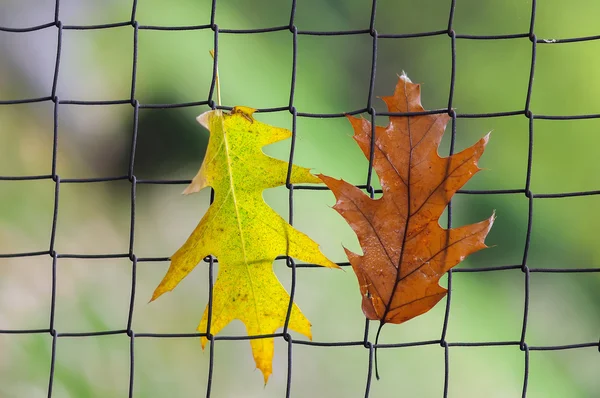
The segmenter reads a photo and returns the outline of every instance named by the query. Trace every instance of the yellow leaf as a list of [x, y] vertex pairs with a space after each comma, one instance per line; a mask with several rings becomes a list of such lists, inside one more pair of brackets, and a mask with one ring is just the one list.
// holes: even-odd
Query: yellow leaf
[[[230, 114], [217, 110], [206, 112], [196, 119], [211, 132], [204, 161], [198, 173], [184, 193], [193, 193], [211, 185], [215, 191], [214, 201], [187, 241], [172, 257], [168, 272], [153, 294], [152, 300], [171, 290], [206, 256], [215, 255], [219, 262], [219, 271], [213, 292], [213, 306], [210, 333], [215, 334], [233, 320], [238, 319], [244, 323], [249, 336], [271, 334], [284, 325], [290, 298], [272, 270], [272, 263], [277, 256], [285, 255], [323, 266], [337, 268], [336, 264], [327, 259], [320, 251], [317, 243], [291, 226], [263, 201], [262, 194], [263, 189], [285, 185], [289, 163], [264, 155], [261, 147], [291, 137], [291, 131], [270, 126], [253, 119], [252, 115], [255, 110], [247, 107], [235, 107]], [[273, 338], [250, 339], [256, 365], [262, 372], [266, 383], [271, 372], [274, 346]], [[289, 324], [291, 329], [311, 338], [310, 323], [294, 303]], [[319, 179], [311, 174], [309, 169], [292, 165], [291, 183], [321, 183]], [[198, 328], [201, 333], [207, 331], [208, 306]], [[202, 347], [208, 340], [202, 337]]]

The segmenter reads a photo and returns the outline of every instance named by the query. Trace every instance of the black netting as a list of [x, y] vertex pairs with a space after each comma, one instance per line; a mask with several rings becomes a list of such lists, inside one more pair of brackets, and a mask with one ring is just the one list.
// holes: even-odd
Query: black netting
[[[274, 31], [288, 32], [293, 41], [292, 73], [289, 101], [285, 106], [259, 109], [258, 112], [287, 112], [291, 114], [293, 135], [289, 157], [293, 161], [296, 143], [296, 122], [298, 118], [342, 118], [346, 114], [368, 114], [372, 123], [376, 125], [376, 116], [401, 116], [415, 113], [394, 114], [376, 111], [373, 105], [379, 39], [401, 39], [434, 36], [447, 37], [451, 53], [451, 75], [447, 107], [424, 113], [448, 113], [452, 119], [450, 154], [454, 152], [456, 133], [456, 120], [463, 118], [498, 118], [523, 115], [529, 122], [528, 155], [525, 185], [517, 189], [495, 190], [460, 190], [461, 195], [520, 195], [525, 197], [529, 205], [526, 239], [521, 263], [489, 267], [461, 268], [449, 271], [445, 316], [439, 339], [426, 341], [414, 341], [397, 344], [378, 344], [377, 349], [432, 345], [442, 346], [445, 358], [444, 397], [449, 393], [451, 348], [481, 346], [516, 346], [523, 352], [524, 366], [522, 396], [527, 396], [530, 351], [583, 349], [600, 350], [600, 341], [576, 342], [565, 345], [531, 346], [525, 341], [529, 315], [530, 273], [599, 273], [600, 268], [534, 268], [527, 265], [535, 202], [543, 200], [600, 194], [600, 190], [558, 193], [535, 193], [530, 189], [535, 119], [568, 120], [600, 118], [600, 114], [587, 114], [564, 116], [534, 114], [530, 108], [533, 82], [536, 69], [536, 49], [541, 46], [600, 40], [600, 36], [578, 37], [562, 39], [540, 39], [535, 35], [536, 1], [532, 2], [529, 32], [508, 35], [482, 36], [458, 34], [453, 28], [455, 1], [448, 1], [448, 25], [443, 29], [422, 33], [390, 34], [375, 30], [377, 1], [373, 0], [370, 9], [370, 24], [363, 29], [347, 31], [308, 31], [299, 29], [295, 24], [296, 0], [291, 0], [290, 24], [260, 29], [220, 29], [214, 14], [218, 0], [213, 0], [210, 24], [194, 26], [150, 26], [140, 24], [136, 17], [137, 1], [133, 1], [131, 20], [91, 26], [66, 25], [61, 22], [59, 1], [56, 0], [55, 20], [38, 26], [16, 28], [0, 27], [0, 32], [25, 33], [47, 29], [56, 31], [58, 42], [52, 91], [45, 97], [0, 101], [0, 105], [9, 105], [41, 102], [52, 103], [54, 108], [54, 141], [51, 173], [43, 175], [14, 176], [0, 175], [0, 181], [35, 180], [54, 181], [54, 209], [51, 237], [48, 247], [44, 250], [16, 253], [1, 253], [0, 258], [42, 256], [49, 256], [53, 262], [51, 315], [47, 328], [31, 330], [0, 330], [0, 334], [50, 334], [52, 338], [52, 353], [48, 387], [48, 397], [53, 396], [53, 389], [57, 340], [65, 338], [119, 334], [128, 335], [130, 343], [129, 397], [133, 396], [135, 364], [134, 359], [134, 343], [141, 338], [190, 337], [206, 336], [210, 342], [209, 368], [206, 396], [210, 396], [214, 366], [214, 343], [220, 340], [244, 340], [266, 336], [214, 336], [209, 333], [156, 334], [132, 329], [137, 267], [141, 262], [168, 262], [167, 257], [139, 258], [134, 251], [134, 236], [136, 216], [136, 188], [143, 184], [188, 184], [190, 180], [168, 180], [138, 179], [134, 173], [139, 110], [146, 108], [173, 108], [206, 105], [212, 108], [232, 109], [218, 106], [215, 101], [215, 79], [219, 54], [219, 36], [224, 35], [247, 35]], [[358, 35], [371, 36], [372, 48], [369, 91], [363, 108], [340, 113], [326, 114], [307, 113], [295, 108], [298, 36], [335, 36]], [[168, 31], [173, 30], [213, 31], [215, 56], [212, 82], [206, 99], [201, 101], [169, 104], [141, 104], [136, 97], [136, 75], [138, 67], [138, 34], [140, 30]], [[91, 258], [130, 259], [132, 279], [128, 320], [125, 329], [83, 333], [74, 333], [55, 329], [56, 273], [57, 258], [87, 259]], [[59, 108], [66, 103], [92, 107], [102, 105], [129, 104], [133, 107], [134, 120], [131, 130], [131, 149], [128, 174], [102, 178], [66, 179], [57, 174], [58, 120]], [[461, 40], [506, 40], [529, 39], [531, 46], [531, 59], [526, 97], [522, 108], [511, 111], [474, 114], [458, 113], [453, 106], [457, 54], [456, 43]], [[55, 242], [61, 187], [65, 184], [92, 183], [119, 180], [128, 181], [130, 185], [131, 216], [128, 252], [90, 255], [56, 252]], [[57, 97], [57, 85], [61, 61], [61, 46], [64, 31], [110, 29], [129, 26], [133, 29], [131, 87], [129, 98], [109, 101], [93, 101], [75, 100]], [[448, 320], [451, 313], [453, 275], [457, 273], [472, 273], [502, 271], [519, 269], [523, 275], [524, 302], [521, 338], [515, 341], [451, 342], [446, 339]], [[287, 322], [282, 332], [267, 336], [285, 340], [288, 347], [288, 359], [286, 396], [293, 395], [292, 374], [292, 361], [295, 345], [364, 347], [369, 353], [368, 371], [365, 377], [365, 397], [369, 396], [373, 374], [374, 360], [374, 336], [369, 335], [369, 321], [366, 321], [363, 340], [327, 342], [296, 340], [288, 333]], [[289, 210], [289, 222], [294, 222], [294, 193], [299, 190], [327, 190], [324, 186], [290, 185], [288, 172]], [[280, 257], [285, 260], [293, 275], [290, 294], [293, 299], [296, 287], [296, 274], [311, 264], [297, 264], [290, 258]], [[372, 164], [369, 163], [366, 182], [358, 186], [373, 197], [382, 190], [375, 189], [372, 183]], [[207, 258], [209, 273], [209, 298], [212, 294], [213, 266], [217, 259]], [[452, 225], [452, 205], [448, 209], [448, 225]], [[349, 266], [347, 262], [339, 265]]]

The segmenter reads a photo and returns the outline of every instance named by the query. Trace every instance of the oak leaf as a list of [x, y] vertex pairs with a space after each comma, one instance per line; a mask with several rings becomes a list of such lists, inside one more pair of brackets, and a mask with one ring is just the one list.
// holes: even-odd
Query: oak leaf
[[[451, 118], [446, 114], [427, 114], [412, 116], [391, 116], [388, 127], [375, 127], [374, 153], [373, 166], [380, 180], [384, 195], [377, 199], [371, 199], [356, 187], [344, 181], [321, 175], [319, 176], [333, 192], [337, 200], [334, 208], [341, 214], [356, 233], [363, 252], [362, 256], [345, 249], [357, 278], [362, 296], [362, 309], [368, 319], [380, 321], [380, 329], [386, 323], [401, 323], [427, 312], [446, 295], [447, 290], [439, 285], [440, 277], [470, 254], [487, 247], [484, 240], [493, 223], [495, 215], [479, 223], [446, 230], [439, 225], [438, 220], [455, 192], [480, 170], [477, 163], [489, 139], [489, 133], [471, 147], [449, 157], [439, 157], [437, 150], [447, 123]], [[389, 112], [424, 112], [420, 99], [420, 85], [412, 83], [405, 74], [399, 79], [393, 96], [383, 97]], [[372, 126], [368, 120], [347, 116], [354, 129], [354, 138], [368, 160], [371, 152]]]
[[[261, 147], [291, 137], [291, 132], [285, 129], [273, 127], [255, 120], [252, 115], [255, 110], [247, 107], [235, 107], [230, 114], [217, 110], [205, 112], [196, 119], [211, 132], [206, 154], [200, 170], [184, 193], [189, 194], [210, 186], [215, 190], [214, 201], [184, 245], [173, 255], [166, 275], [153, 294], [152, 300], [173, 289], [206, 256], [215, 255], [219, 263], [219, 271], [213, 290], [212, 313], [210, 332], [214, 335], [234, 319], [240, 319], [245, 325], [249, 336], [272, 334], [284, 325], [290, 301], [290, 297], [274, 274], [272, 263], [278, 255], [285, 255], [328, 267], [338, 267], [321, 253], [317, 243], [291, 226], [263, 201], [262, 190], [286, 184], [289, 163], [264, 155]], [[271, 372], [274, 347], [273, 338], [257, 338], [250, 341], [256, 365], [262, 372], [266, 383]], [[289, 323], [290, 328], [310, 338], [310, 323], [297, 306], [293, 303]], [[290, 183], [322, 183], [309, 169], [292, 165]], [[198, 327], [199, 332], [207, 332], [208, 305]], [[201, 337], [203, 349], [207, 341], [206, 337]]]

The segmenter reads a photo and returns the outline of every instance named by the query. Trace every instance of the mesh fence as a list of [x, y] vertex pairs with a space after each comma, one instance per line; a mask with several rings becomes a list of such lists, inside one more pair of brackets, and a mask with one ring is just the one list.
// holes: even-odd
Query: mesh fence
[[[53, 396], [57, 341], [64, 338], [122, 334], [128, 336], [130, 344], [129, 397], [134, 395], [134, 375], [135, 369], [134, 344], [140, 338], [191, 337], [206, 336], [210, 343], [209, 367], [206, 396], [211, 396], [214, 362], [214, 346], [216, 341], [271, 337], [287, 341], [287, 384], [285, 396], [291, 396], [294, 390], [292, 382], [294, 346], [299, 345], [324, 346], [351, 346], [362, 347], [369, 353], [364, 395], [370, 396], [374, 365], [374, 348], [382, 349], [431, 345], [443, 348], [445, 361], [443, 396], [447, 396], [450, 379], [450, 352], [452, 347], [479, 346], [516, 346], [523, 354], [522, 396], [526, 397], [528, 389], [530, 352], [545, 350], [568, 350], [582, 348], [600, 351], [600, 341], [576, 342], [565, 345], [531, 346], [526, 341], [529, 312], [530, 290], [530, 274], [535, 273], [600, 273], [600, 268], [536, 268], [527, 266], [535, 202], [542, 200], [600, 194], [600, 190], [559, 193], [535, 193], [530, 189], [534, 135], [534, 123], [535, 119], [568, 120], [600, 118], [600, 114], [584, 114], [572, 116], [555, 116], [534, 114], [530, 108], [533, 82], [536, 69], [536, 51], [539, 46], [598, 40], [600, 36], [548, 39], [538, 38], [535, 33], [536, 1], [532, 1], [529, 31], [511, 35], [480, 36], [458, 34], [453, 27], [456, 1], [447, 1], [448, 23], [444, 29], [420, 33], [392, 34], [376, 31], [377, 0], [373, 0], [370, 6], [370, 24], [363, 29], [343, 31], [308, 31], [299, 29], [295, 24], [296, 0], [290, 0], [291, 11], [289, 24], [259, 29], [220, 29], [216, 15], [217, 0], [213, 0], [210, 23], [196, 26], [151, 26], [139, 24], [136, 18], [137, 1], [133, 1], [130, 20], [98, 25], [66, 25], [61, 22], [60, 3], [56, 0], [54, 20], [39, 26], [12, 28], [0, 26], [0, 32], [23, 33], [47, 29], [55, 30], [58, 37], [52, 89], [48, 96], [37, 98], [0, 101], [0, 105], [9, 105], [42, 102], [52, 103], [54, 111], [54, 138], [51, 174], [20, 176], [1, 175], [0, 180], [49, 180], [54, 182], [54, 205], [51, 237], [47, 249], [33, 252], [1, 253], [0, 258], [48, 256], [52, 259], [52, 296], [50, 320], [47, 328], [30, 330], [0, 330], [0, 334], [49, 334], [52, 338], [52, 352], [47, 396]], [[154, 180], [137, 178], [134, 172], [139, 110], [146, 108], [170, 108], [206, 105], [212, 108], [231, 109], [217, 105], [215, 100], [217, 63], [219, 56], [219, 36], [224, 35], [246, 35], [276, 31], [289, 32], [293, 44], [292, 71], [288, 104], [280, 107], [258, 109], [258, 112], [287, 112], [291, 114], [293, 135], [288, 161], [293, 162], [296, 142], [296, 122], [298, 118], [342, 118], [346, 114], [367, 114], [374, 126], [377, 116], [410, 116], [414, 113], [401, 113], [377, 112], [373, 106], [375, 78], [377, 73], [378, 43], [380, 39], [401, 39], [432, 36], [446, 37], [451, 51], [451, 80], [446, 108], [425, 112], [426, 114], [447, 113], [452, 119], [450, 154], [455, 151], [456, 119], [524, 116], [529, 121], [528, 155], [526, 179], [523, 187], [509, 190], [460, 190], [459, 195], [487, 195], [510, 194], [524, 196], [528, 202], [527, 234], [521, 263], [491, 267], [461, 268], [448, 272], [448, 291], [444, 320], [439, 339], [375, 345], [373, 336], [369, 332], [369, 321], [365, 322], [364, 339], [359, 341], [318, 342], [294, 339], [288, 332], [287, 323], [282, 332], [266, 336], [213, 336], [209, 330], [205, 333], [159, 334], [133, 330], [132, 323], [136, 290], [136, 271], [139, 263], [169, 261], [167, 257], [139, 258], [134, 251], [134, 240], [136, 221], [136, 189], [141, 184], [188, 184], [190, 180]], [[364, 99], [365, 107], [341, 113], [327, 114], [305, 113], [295, 107], [298, 36], [322, 36], [367, 35], [372, 39], [370, 78], [368, 97]], [[171, 30], [200, 30], [213, 32], [215, 56], [212, 81], [207, 98], [201, 101], [170, 104], [143, 104], [136, 99], [136, 74], [138, 67], [138, 33], [142, 30], [166, 31]], [[55, 321], [57, 260], [63, 258], [85, 259], [90, 258], [112, 259], [117, 258], [130, 259], [132, 279], [128, 320], [125, 329], [83, 333], [73, 333], [55, 329]], [[67, 104], [89, 106], [129, 104], [133, 107], [134, 121], [131, 130], [131, 149], [128, 174], [103, 178], [71, 179], [62, 178], [57, 172], [58, 116], [60, 106]], [[460, 40], [507, 40], [511, 39], [529, 39], [531, 46], [531, 59], [526, 98], [522, 108], [513, 111], [473, 114], [458, 113], [453, 106], [456, 70], [456, 43]], [[128, 252], [90, 255], [56, 252], [55, 247], [59, 204], [61, 199], [61, 187], [66, 184], [89, 183], [118, 180], [129, 181], [131, 214]], [[129, 26], [133, 29], [131, 85], [130, 96], [121, 100], [103, 101], [75, 100], [57, 97], [57, 86], [61, 64], [61, 46], [64, 31], [110, 29]], [[493, 272], [512, 269], [522, 271], [524, 295], [521, 337], [516, 341], [453, 342], [446, 339], [448, 320], [451, 312], [453, 275], [457, 273]], [[326, 190], [323, 186], [290, 185], [288, 173], [289, 221], [293, 224], [294, 212], [294, 193], [299, 190]], [[291, 270], [292, 280], [290, 294], [293, 300], [296, 288], [296, 274], [312, 264], [296, 264], [293, 259], [281, 256]], [[382, 191], [375, 188], [372, 182], [372, 165], [369, 161], [366, 183], [358, 186], [373, 197]], [[209, 297], [212, 297], [214, 258], [205, 258], [209, 271]], [[448, 209], [447, 225], [452, 225], [452, 205]], [[209, 315], [211, 310], [211, 299], [209, 298]], [[350, 263], [338, 263], [346, 267]]]

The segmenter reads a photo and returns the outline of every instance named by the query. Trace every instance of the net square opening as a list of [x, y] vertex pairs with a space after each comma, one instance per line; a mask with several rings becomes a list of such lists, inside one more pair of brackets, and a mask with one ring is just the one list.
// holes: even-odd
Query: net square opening
[[58, 111], [58, 149], [61, 156], [57, 164], [57, 173], [64, 179], [76, 178], [80, 179], [126, 177], [128, 173], [131, 154], [131, 143], [133, 135], [133, 126], [134, 109], [130, 104], [114, 105], [72, 105], [60, 104]]
[[[151, 104], [165, 104], [169, 105], [201, 102], [209, 100], [208, 95], [213, 76], [213, 61], [209, 53], [214, 44], [213, 32], [209, 30], [179, 30], [175, 31], [153, 30], [140, 30], [138, 38], [138, 51], [136, 85], [135, 97], [143, 106]], [[221, 83], [224, 87], [229, 81], [227, 76], [223, 76]], [[223, 69], [223, 63], [219, 59], [220, 69]], [[216, 92], [212, 99], [216, 101]]]
[[587, 191], [594, 191], [600, 189], [600, 176], [593, 171], [597, 166], [598, 146], [600, 142], [600, 118], [596, 119], [574, 120], [534, 120], [534, 144], [531, 183], [531, 190], [536, 193], [553, 193]]
[[49, 250], [54, 206], [54, 192], [55, 184], [50, 180], [28, 180], [24, 181], [0, 181], [0, 206], [3, 210], [3, 217], [0, 223], [0, 253], [5, 254], [44, 251]]
[[64, 30], [62, 36], [61, 60], [59, 69], [57, 94], [60, 100], [95, 101], [129, 101], [131, 97], [133, 62], [132, 54], [134, 34], [130, 26], [98, 30]]
[[[523, 1], [483, 2], [475, 0], [466, 0], [456, 4], [454, 15], [453, 28], [458, 34], [473, 35], [482, 35], [486, 36], [495, 35], [507, 35], [528, 33], [532, 9], [531, 0]], [[539, 5], [535, 7], [539, 10]]]
[[548, 268], [559, 269], [590, 268], [598, 266], [600, 253], [597, 243], [597, 223], [595, 218], [590, 216], [596, 214], [600, 211], [600, 203], [595, 195], [566, 198], [544, 198], [534, 199], [532, 232], [527, 264], [532, 268]]
[[[401, 347], [379, 348], [377, 353], [378, 359], [378, 368], [381, 379], [377, 380], [373, 377], [371, 388], [373, 397], [382, 397], [395, 396], [399, 392], [414, 397], [436, 397], [443, 396], [444, 382], [444, 349], [437, 344], [430, 344], [408, 347]], [[360, 362], [366, 363], [366, 358]]]
[[[257, 33], [249, 35], [227, 34], [219, 35], [218, 61], [223, 105], [228, 106], [237, 106], [242, 105], [257, 109], [268, 108], [287, 107], [290, 101], [290, 96], [292, 73], [292, 37], [288, 31], [276, 31], [278, 32]], [[217, 103], [216, 92], [212, 99]], [[240, 59], [244, 66], [240, 68]]]
[[[148, 1], [142, 1], [137, 3], [136, 14], [136, 18], [140, 25], [149, 26], [180, 27], [206, 25], [210, 25], [210, 18], [212, 10], [212, 0], [183, 1], [179, 1], [172, 3], [168, 3], [158, 0], [152, 0]], [[223, 4], [218, 3], [218, 9]]]
[[126, 256], [129, 251], [130, 219], [130, 207], [131, 185], [126, 179], [121, 181], [82, 183], [61, 183], [60, 188], [55, 248], [58, 253], [108, 255], [121, 254]]
[[458, 39], [456, 45], [456, 78], [453, 105], [459, 115], [464, 114], [493, 113], [517, 111], [524, 111], [529, 79], [531, 56], [531, 43], [528, 38], [523, 39], [510, 39], [497, 41]]
[[560, 273], [532, 272], [530, 279], [530, 298], [526, 341], [529, 346], [537, 346], [566, 345], [588, 343], [598, 343], [598, 330], [600, 323], [598, 317], [590, 316], [597, 308], [597, 303], [592, 300], [597, 291], [597, 286], [600, 279], [600, 272], [588, 273]]
[[235, 30], [243, 30], [266, 29], [289, 25], [292, 3], [288, 1], [279, 1], [275, 2], [267, 1], [261, 1], [249, 3], [244, 0], [232, 0], [225, 2], [217, 2], [216, 9], [215, 22], [219, 27], [220, 30], [234, 29]]
[[314, 36], [302, 35], [298, 37], [297, 75], [294, 105], [299, 112], [325, 114], [347, 113], [367, 108], [369, 96], [369, 86], [371, 70], [372, 38], [367, 34], [347, 36]]
[[48, 333], [30, 334], [0, 334], [0, 348], [2, 355], [0, 362], [0, 380], [3, 395], [10, 397], [44, 397], [48, 395], [48, 382], [50, 375], [52, 338]]
[[133, 2], [129, 1], [104, 3], [97, 2], [93, 0], [61, 0], [59, 10], [59, 18], [64, 25], [88, 26], [93, 25], [98, 25], [116, 23], [129, 21], [131, 18]]
[[566, 116], [577, 115], [598, 114], [600, 107], [600, 98], [597, 94], [600, 87], [600, 78], [597, 72], [600, 67], [600, 57], [590, 55], [600, 53], [600, 40], [575, 43], [560, 44], [544, 43], [538, 43], [535, 70], [535, 78], [532, 90], [531, 107], [532, 112], [537, 115]]
[[598, 360], [598, 347], [587, 347], [574, 349], [545, 351], [530, 350], [530, 369], [528, 383], [527, 396], [537, 397], [550, 396], [580, 396], [584, 397], [597, 395], [600, 390], [600, 384], [598, 380], [598, 375], [600, 371], [600, 364]]
[[0, 258], [0, 267], [3, 271], [0, 283], [0, 330], [22, 330], [49, 329], [51, 300], [52, 278], [52, 258], [46, 255], [28, 257], [6, 258]]
[[129, 338], [125, 335], [109, 335], [105, 336], [88, 336], [83, 338], [59, 337], [56, 346], [56, 358], [52, 397], [65, 398], [74, 396], [95, 398], [106, 397], [127, 397], [129, 389]]
[[519, 346], [498, 346], [494, 347], [449, 347], [449, 375], [448, 397], [455, 398], [475, 398], [484, 396], [497, 398], [504, 397], [516, 397], [522, 395], [523, 380], [525, 371], [525, 354], [519, 350]]
[[454, 272], [452, 276], [451, 302], [448, 331], [446, 339], [451, 342], [518, 342], [521, 336], [525, 296], [525, 276], [519, 269], [474, 273]]
[[0, 106], [0, 124], [2, 128], [0, 132], [0, 176], [22, 176], [45, 175], [51, 174], [51, 170], [53, 151], [53, 112], [54, 104], [49, 102], [22, 104]]
[[393, 0], [383, 0], [377, 2], [376, 28], [380, 34], [399, 34], [420, 33], [443, 30], [447, 30], [450, 11], [451, 3], [441, 2], [434, 0], [428, 0], [416, 2], [400, 2]]
[[0, 61], [0, 69], [2, 76], [0, 83], [0, 101], [22, 100], [46, 97], [51, 97], [57, 50], [57, 32], [55, 28], [49, 28], [27, 32], [0, 32], [0, 45], [3, 55]]
[[[369, 351], [360, 343], [356, 345], [330, 347], [299, 344], [292, 344], [292, 370], [291, 381], [292, 391], [299, 396], [306, 397], [357, 397], [364, 396], [367, 379], [369, 356]], [[287, 364], [282, 361], [278, 368], [278, 379], [285, 383]], [[368, 396], [379, 397], [373, 392]], [[285, 350], [286, 346], [282, 344], [281, 348]], [[281, 359], [287, 359], [287, 355]]]
[[22, 0], [20, 1], [12, 1], [3, 3], [3, 11], [0, 15], [0, 26], [11, 28], [25, 28], [40, 25], [54, 21], [54, 15], [56, 4], [56, 0]]
[[122, 258], [100, 259], [89, 259], [59, 258], [57, 261], [55, 321], [55, 327], [59, 333], [70, 332], [103, 332], [111, 330], [123, 330], [127, 328], [127, 324], [132, 284], [131, 280], [132, 270], [131, 260]]
[[[198, 337], [184, 338], [135, 337], [135, 359], [134, 388], [135, 394], [141, 397], [188, 397], [205, 394], [207, 387], [210, 351], [210, 345], [203, 351]], [[239, 358], [235, 358], [231, 364], [235, 364]], [[217, 390], [212, 392], [217, 396]]]
[[535, 32], [538, 38], [551, 39], [559, 39], [598, 35], [598, 31], [596, 28], [596, 18], [594, 18], [600, 10], [600, 3], [579, 0], [572, 3], [567, 3], [559, 1], [543, 2], [537, 2], [536, 9]]
[[365, 30], [369, 30], [370, 19], [373, 5], [371, 1], [330, 3], [317, 0], [305, 0], [297, 2], [294, 17], [294, 23], [300, 32], [340, 32], [342, 35], [344, 31]]

